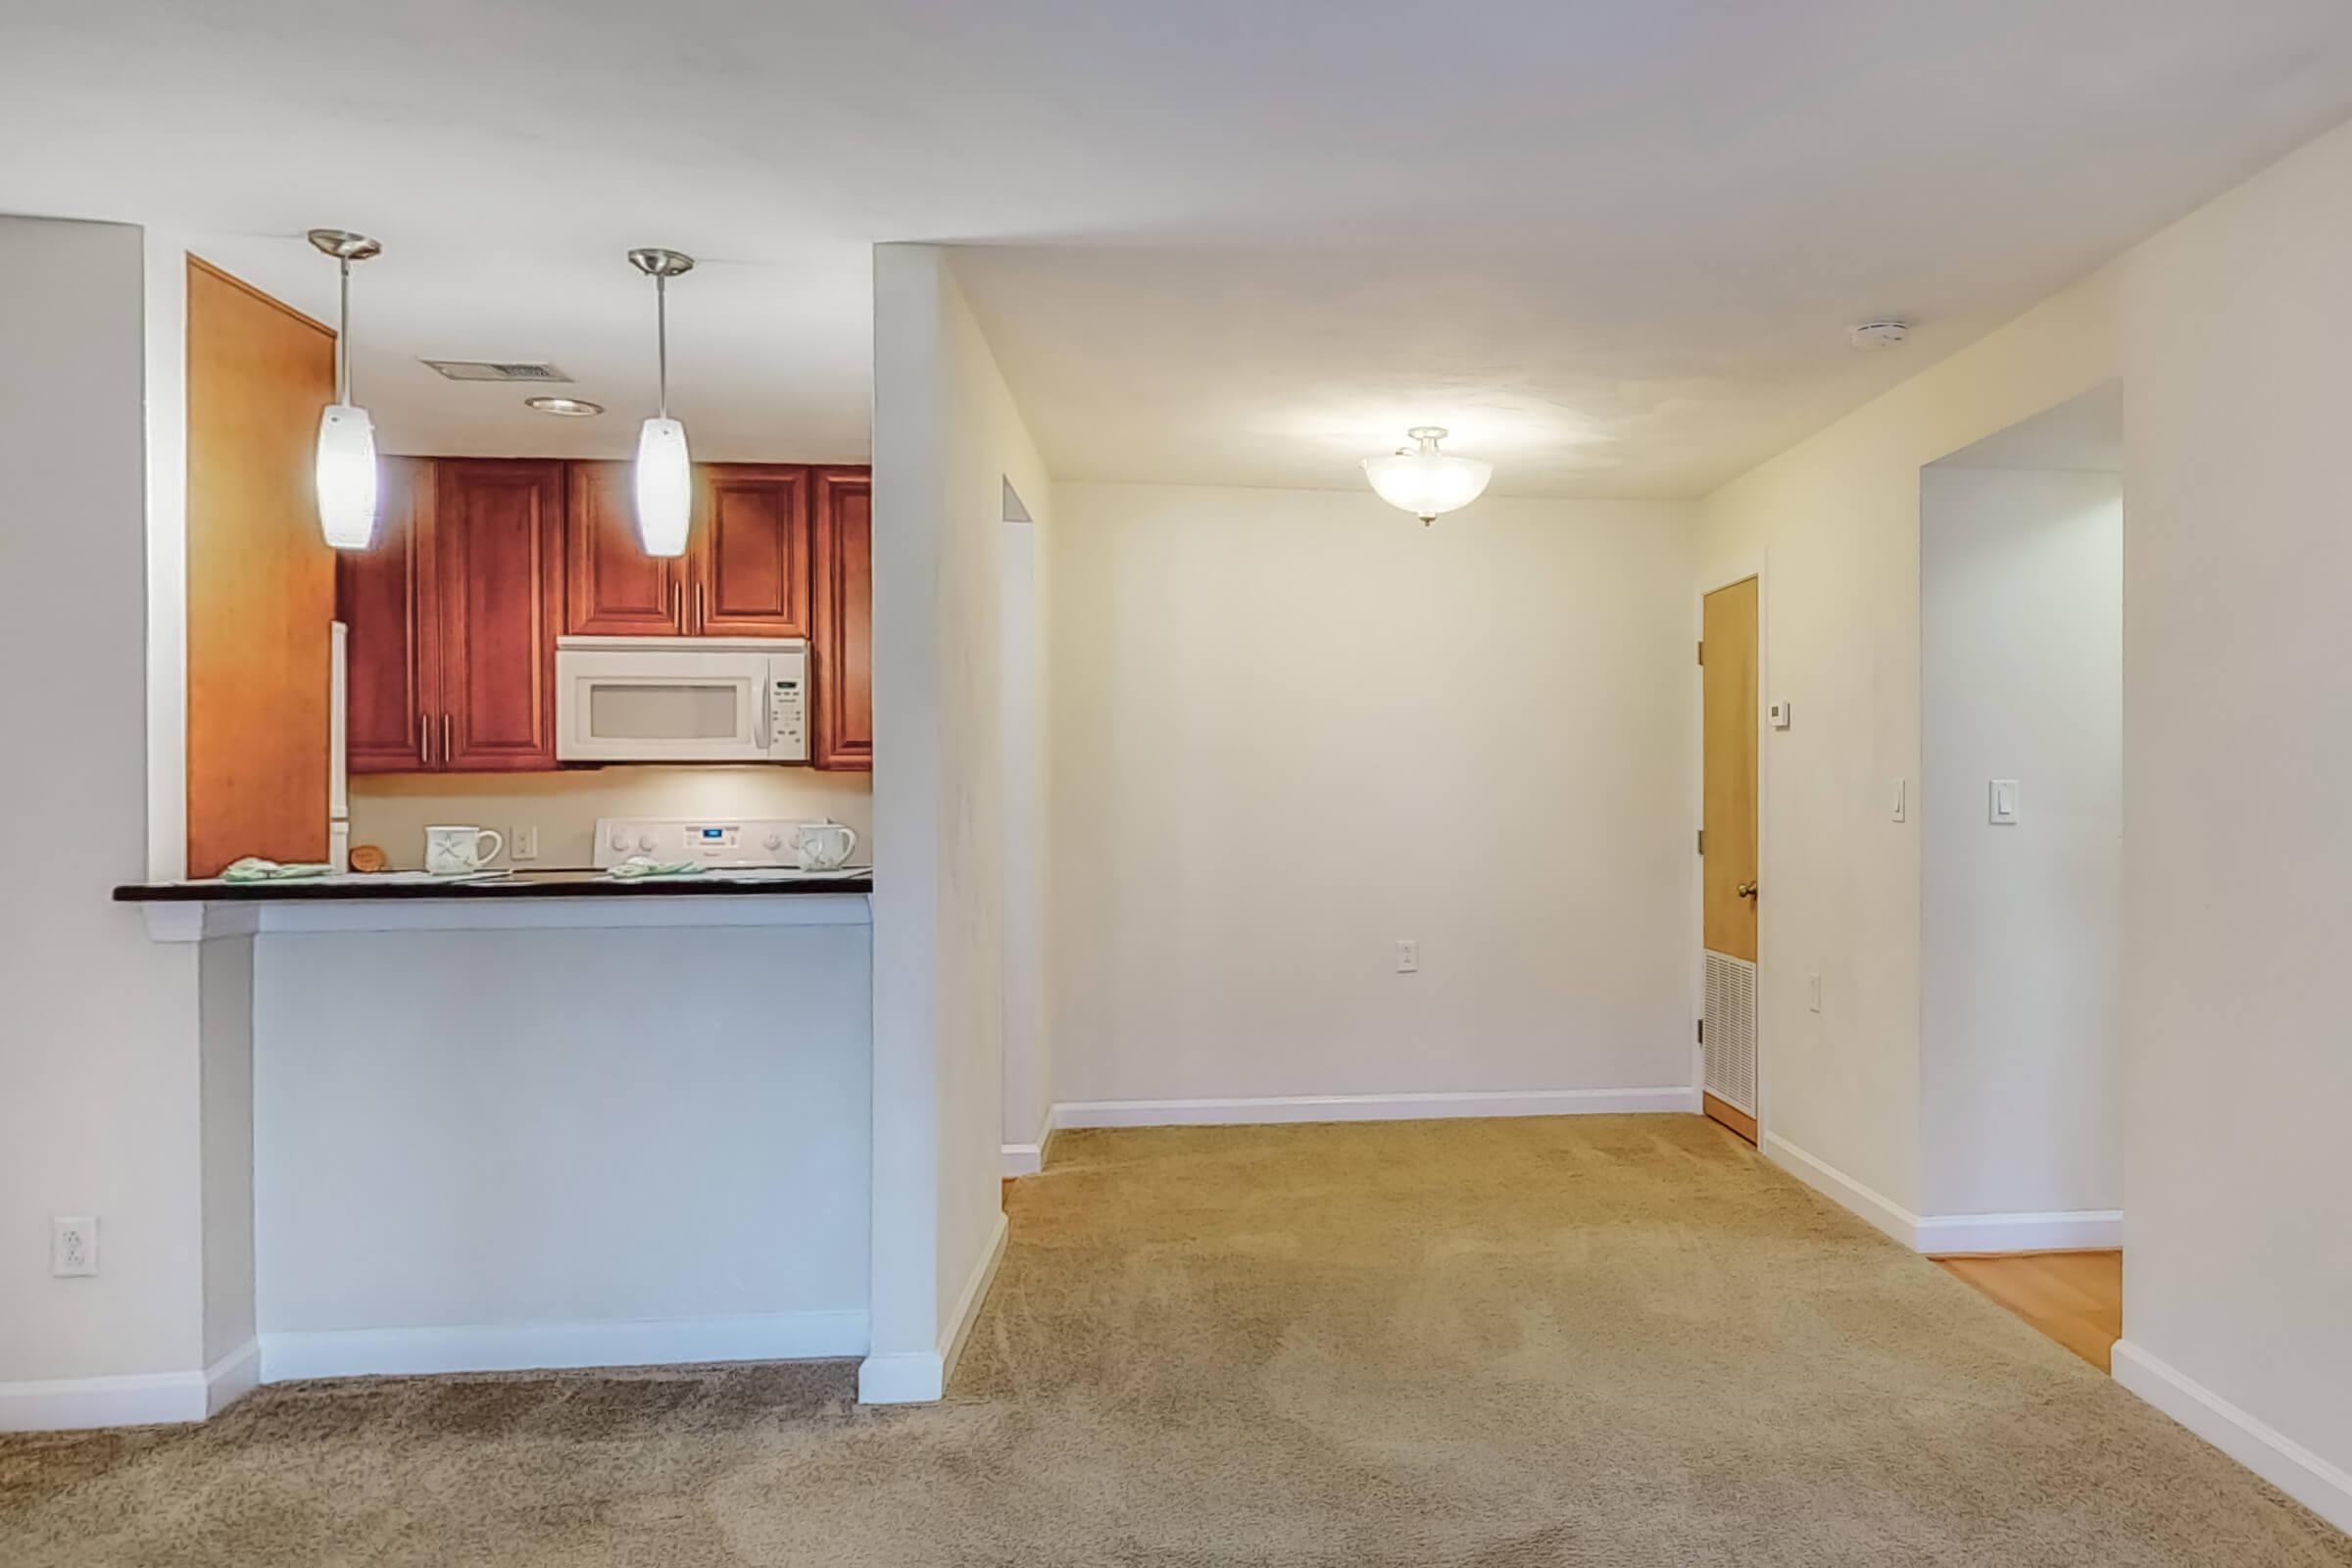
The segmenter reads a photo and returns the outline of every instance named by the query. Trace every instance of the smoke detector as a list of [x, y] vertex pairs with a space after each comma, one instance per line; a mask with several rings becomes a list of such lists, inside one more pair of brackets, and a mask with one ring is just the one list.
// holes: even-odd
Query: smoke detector
[[1882, 350], [1899, 346], [1907, 340], [1912, 327], [1908, 321], [1892, 318], [1866, 321], [1856, 325], [1850, 330], [1849, 341], [1854, 348], [1862, 350]]
[[459, 381], [493, 382], [565, 383], [574, 379], [552, 364], [519, 362], [475, 362], [423, 359], [419, 361], [446, 378]]

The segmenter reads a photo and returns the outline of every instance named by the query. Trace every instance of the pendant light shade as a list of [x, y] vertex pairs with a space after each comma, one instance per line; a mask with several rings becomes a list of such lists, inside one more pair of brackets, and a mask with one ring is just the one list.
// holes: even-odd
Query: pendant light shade
[[642, 547], [648, 556], [674, 558], [684, 555], [688, 539], [691, 494], [691, 470], [685, 426], [674, 418], [655, 417], [646, 419], [641, 428], [634, 477], [638, 524]]
[[1417, 449], [1365, 459], [1362, 466], [1375, 491], [1387, 502], [1416, 515], [1426, 524], [1478, 499], [1492, 478], [1492, 465], [1484, 461], [1443, 454], [1437, 444], [1448, 433], [1443, 427], [1425, 426], [1408, 430], [1408, 437], [1417, 443]]
[[335, 347], [336, 400], [322, 411], [315, 458], [315, 479], [320, 528], [326, 544], [337, 550], [364, 551], [373, 543], [378, 504], [377, 457], [370, 416], [351, 402], [349, 361], [349, 300], [351, 264], [380, 255], [380, 244], [368, 236], [338, 229], [312, 229], [307, 236], [316, 249], [339, 261], [339, 314]]
[[660, 248], [642, 248], [628, 252], [629, 263], [655, 280], [657, 297], [659, 414], [642, 424], [635, 470], [635, 494], [640, 544], [649, 557], [674, 558], [684, 555], [688, 541], [692, 488], [691, 466], [685, 426], [668, 416], [666, 404], [666, 282], [692, 269], [695, 264], [690, 255]]
[[366, 550], [372, 544], [378, 506], [377, 455], [370, 416], [364, 409], [338, 402], [322, 412], [316, 453], [316, 484], [320, 525], [326, 543], [337, 550]]

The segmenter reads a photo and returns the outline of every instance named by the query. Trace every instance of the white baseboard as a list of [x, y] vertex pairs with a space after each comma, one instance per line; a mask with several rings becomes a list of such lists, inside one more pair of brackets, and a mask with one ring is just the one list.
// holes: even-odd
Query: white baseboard
[[941, 1398], [1004, 1256], [1008, 1236], [1008, 1221], [1000, 1211], [988, 1245], [967, 1278], [935, 1348], [930, 1350], [869, 1354], [859, 1365], [858, 1401], [865, 1404], [933, 1402]]
[[1920, 1216], [1780, 1136], [1767, 1132], [1762, 1152], [1785, 1169], [1915, 1251], [1936, 1256], [2027, 1251], [2113, 1249], [2122, 1246], [2122, 1211], [2061, 1211]]
[[2310, 1451], [2126, 1339], [2113, 1347], [2113, 1378], [2121, 1385], [2339, 1529], [2352, 1534], [2352, 1474]]
[[1008, 1179], [1038, 1174], [1043, 1169], [1043, 1146], [1038, 1144], [1004, 1144], [1001, 1150], [1001, 1176]]
[[261, 1377], [266, 1383], [307, 1378], [649, 1365], [857, 1356], [867, 1349], [867, 1316], [861, 1309], [667, 1319], [476, 1325], [314, 1332], [271, 1332], [261, 1335]]
[[2120, 1249], [2123, 1244], [2123, 1214], [2118, 1210], [1924, 1216], [1918, 1220], [1916, 1250], [1931, 1256]]
[[261, 1380], [261, 1348], [258, 1339], [250, 1339], [205, 1370], [206, 1417], [217, 1414], [257, 1387]]
[[1768, 1157], [1812, 1188], [1861, 1217], [1904, 1245], [1917, 1250], [1919, 1216], [1774, 1133], [1766, 1132], [1761, 1149]]
[[208, 1413], [206, 1373], [190, 1371], [0, 1383], [0, 1432], [38, 1432], [202, 1421]]
[[1622, 1113], [1691, 1112], [1698, 1108], [1696, 1090], [1687, 1087], [1657, 1088], [1316, 1096], [1059, 1102], [1052, 1120], [1055, 1128], [1095, 1128], [1258, 1124]]

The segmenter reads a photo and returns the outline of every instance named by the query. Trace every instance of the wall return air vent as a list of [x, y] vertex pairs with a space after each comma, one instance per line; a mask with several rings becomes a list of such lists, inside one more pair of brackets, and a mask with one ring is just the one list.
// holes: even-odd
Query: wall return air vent
[[552, 364], [523, 362], [481, 362], [421, 359], [421, 363], [448, 379], [459, 381], [521, 383], [566, 383], [574, 379]]

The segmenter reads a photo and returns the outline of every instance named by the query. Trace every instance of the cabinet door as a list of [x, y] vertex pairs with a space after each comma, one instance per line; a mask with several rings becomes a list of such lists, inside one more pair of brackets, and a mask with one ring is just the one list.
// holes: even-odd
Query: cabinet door
[[811, 683], [814, 711], [811, 760], [818, 768], [862, 771], [872, 766], [870, 470], [865, 468], [819, 469], [815, 476], [815, 564]]
[[430, 460], [388, 458], [380, 462], [381, 488], [376, 542], [368, 552], [339, 552], [336, 560], [338, 616], [347, 626], [347, 760], [350, 773], [413, 772], [429, 768], [438, 755], [438, 632], [431, 547], [435, 466]]
[[517, 771], [555, 768], [554, 655], [563, 580], [564, 465], [556, 461], [444, 460], [438, 464], [433, 542], [440, 605], [440, 712], [434, 755], [440, 766], [456, 770]]
[[810, 606], [809, 469], [798, 466], [714, 464], [700, 466], [698, 542], [694, 550], [689, 630], [698, 636], [808, 637]]
[[576, 635], [675, 636], [685, 632], [687, 576], [685, 561], [646, 556], [635, 521], [634, 465], [627, 462], [575, 462], [567, 465], [569, 478], [565, 534], [566, 578], [565, 631]]

